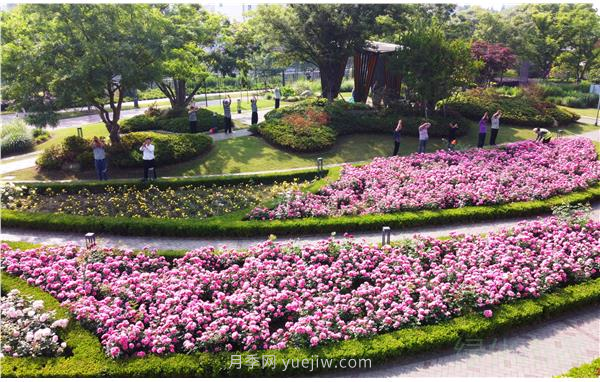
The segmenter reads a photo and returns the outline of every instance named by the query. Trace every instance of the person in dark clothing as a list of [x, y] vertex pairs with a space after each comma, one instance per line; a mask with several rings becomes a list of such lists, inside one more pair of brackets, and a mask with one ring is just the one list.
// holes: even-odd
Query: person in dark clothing
[[227, 133], [232, 133], [232, 127], [231, 106], [231, 98], [228, 94], [227, 99], [223, 99], [224, 119], [224, 132]]
[[190, 130], [191, 133], [196, 133], [197, 131], [197, 115], [196, 113], [198, 109], [194, 106], [191, 106], [188, 112], [188, 118]]
[[394, 156], [398, 155], [398, 150], [400, 150], [400, 136], [401, 138], [400, 131], [404, 126], [401, 119], [399, 119], [395, 129], [394, 130], [394, 153], [391, 155]]
[[457, 141], [456, 137], [458, 129], [458, 123], [454, 122], [449, 123], [448, 143], [448, 147], [446, 147], [450, 150], [454, 150]]
[[256, 125], [258, 122], [258, 114], [257, 103], [257, 99], [255, 95], [254, 94], [251, 100], [250, 99], [251, 105], [252, 114], [251, 119], [251, 123], [252, 125]]
[[403, 123], [402, 120], [399, 120], [393, 134], [394, 140], [394, 148], [392, 156], [394, 156], [398, 155], [400, 145], [401, 137], [401, 131], [403, 127]]

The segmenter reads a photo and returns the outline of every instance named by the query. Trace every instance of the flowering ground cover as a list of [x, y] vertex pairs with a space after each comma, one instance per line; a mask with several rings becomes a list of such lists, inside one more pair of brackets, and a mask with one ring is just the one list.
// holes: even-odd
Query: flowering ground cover
[[67, 343], [61, 342], [57, 332], [57, 328], [66, 328], [69, 320], [65, 319], [54, 320], [54, 311], [44, 311], [44, 302], [39, 300], [33, 301], [32, 299], [21, 296], [18, 290], [12, 290], [0, 298], [0, 331], [2, 342], [0, 356], [24, 357], [29, 356], [55, 356], [63, 354]]
[[459, 152], [443, 150], [427, 154], [415, 154], [404, 157], [377, 158], [365, 166], [358, 167], [346, 165], [339, 180], [323, 188], [316, 194], [297, 192], [288, 193], [285, 200], [274, 208], [257, 207], [249, 215], [250, 219], [270, 220], [279, 219], [384, 213], [406, 210], [454, 208], [468, 206], [494, 205], [512, 202], [546, 199], [553, 196], [587, 188], [597, 183], [600, 178], [600, 165], [593, 142], [584, 138], [558, 139], [546, 145], [529, 141], [518, 142], [491, 149], [475, 149]]
[[204, 218], [221, 215], [247, 208], [251, 208], [264, 201], [286, 192], [299, 191], [304, 183], [283, 182], [272, 185], [265, 185], [257, 183], [250, 183], [234, 185], [217, 185], [219, 186], [191, 185], [162, 189], [153, 185], [143, 189], [126, 186], [107, 186], [106, 192], [93, 192], [84, 188], [73, 195], [63, 191], [57, 192], [49, 190], [43, 194], [39, 194], [25, 186], [6, 186], [2, 193], [2, 203], [4, 208], [33, 212], [53, 212], [78, 215], [124, 217], [183, 218]]
[[179, 352], [272, 349], [320, 345], [356, 337], [364, 337], [405, 327], [434, 323], [474, 311], [486, 317], [493, 316], [494, 306], [514, 299], [535, 298], [558, 287], [596, 277], [600, 269], [600, 221], [567, 221], [556, 218], [547, 218], [483, 237], [473, 236], [455, 236], [443, 241], [430, 238], [419, 238], [395, 247], [380, 247], [350, 240], [339, 241], [329, 240], [301, 247], [267, 241], [244, 252], [207, 247], [192, 251], [171, 263], [146, 251], [136, 253], [111, 249], [88, 250], [73, 246], [33, 249], [22, 251], [3, 247], [2, 269], [52, 294], [99, 336], [107, 354], [116, 357]]

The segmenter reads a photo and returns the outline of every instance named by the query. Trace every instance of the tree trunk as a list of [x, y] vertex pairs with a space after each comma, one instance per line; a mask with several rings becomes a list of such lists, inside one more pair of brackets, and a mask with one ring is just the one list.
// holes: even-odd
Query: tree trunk
[[109, 132], [109, 137], [112, 144], [119, 143], [120, 143], [120, 133], [119, 135], [120, 129], [120, 125], [116, 122], [112, 122], [107, 125], [107, 128]]
[[343, 57], [336, 61], [328, 61], [328, 62], [319, 64], [321, 86], [322, 88], [322, 97], [326, 98], [331, 102], [338, 96], [343, 78], [348, 57]]

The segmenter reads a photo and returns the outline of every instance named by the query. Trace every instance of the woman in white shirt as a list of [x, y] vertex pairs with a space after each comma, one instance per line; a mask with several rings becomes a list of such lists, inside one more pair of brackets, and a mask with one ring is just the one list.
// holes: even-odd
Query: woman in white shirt
[[151, 169], [153, 173], [153, 179], [156, 179], [155, 158], [155, 147], [152, 143], [152, 139], [149, 137], [145, 139], [143, 144], [140, 148], [143, 154], [144, 174], [144, 181], [148, 181], [148, 174]]
[[491, 128], [490, 145], [494, 146], [495, 144], [496, 146], [496, 140], [499, 130], [500, 117], [502, 116], [502, 112], [499, 110], [492, 116], [491, 121]]
[[431, 123], [425, 122], [418, 127], [419, 135], [419, 144], [418, 153], [425, 153], [426, 151], [426, 147], [428, 140], [428, 130], [431, 126]]

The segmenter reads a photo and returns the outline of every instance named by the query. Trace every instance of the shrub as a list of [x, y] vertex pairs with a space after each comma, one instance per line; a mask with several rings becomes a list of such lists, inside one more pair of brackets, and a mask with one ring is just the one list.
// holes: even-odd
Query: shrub
[[63, 151], [61, 145], [54, 145], [45, 149], [35, 162], [42, 170], [60, 170], [63, 163]]
[[[122, 132], [127, 133], [139, 131], [145, 131], [160, 130], [178, 133], [190, 133], [187, 113], [184, 109], [183, 113], [179, 111], [170, 112], [166, 111], [157, 117], [150, 117], [146, 115], [139, 115], [124, 120], [121, 124]], [[197, 118], [197, 124], [198, 132], [202, 132], [207, 131], [214, 127], [218, 129], [223, 129], [224, 123], [222, 115], [217, 114], [213, 118], [213, 112], [206, 109], [200, 109], [196, 112]]]
[[123, 134], [138, 131], [145, 131], [158, 129], [157, 128], [156, 118], [143, 114], [145, 115], [139, 115], [126, 119], [121, 122], [121, 131]]
[[0, 151], [3, 156], [24, 153], [32, 150], [34, 143], [32, 131], [25, 123], [22, 119], [15, 119], [3, 125], [1, 129], [0, 142]]
[[162, 134], [150, 132], [135, 132], [121, 136], [121, 143], [117, 146], [108, 146], [108, 161], [118, 167], [139, 167], [143, 165], [142, 154], [139, 149], [147, 137], [151, 137], [155, 146], [156, 165], [160, 165], [171, 164], [191, 159], [200, 155], [208, 151], [212, 144], [212, 139], [206, 135], [200, 134]]
[[3, 295], [0, 299], [0, 329], [2, 341], [2, 348], [0, 352], [5, 356], [17, 357], [56, 356], [61, 355], [67, 346], [65, 342], [61, 342], [57, 333], [58, 328], [66, 328], [68, 324], [68, 319], [54, 320], [55, 311], [44, 311], [44, 302], [40, 300], [33, 301], [33, 299], [21, 296], [19, 290], [13, 289], [7, 295]]
[[455, 111], [468, 118], [475, 120], [479, 120], [485, 112], [492, 113], [499, 109], [503, 111], [502, 121], [505, 123], [526, 126], [544, 126], [548, 127], [553, 125], [555, 118], [559, 124], [569, 123], [575, 120], [576, 115], [563, 110], [558, 109], [555, 105], [541, 101], [535, 88], [518, 95], [509, 97], [503, 96], [493, 89], [485, 89], [477, 88], [460, 93], [440, 102], [439, 106], [445, 106]]
[[321, 151], [330, 148], [335, 142], [336, 133], [330, 128], [323, 125], [305, 122], [299, 125], [294, 125], [293, 121], [297, 120], [300, 121], [305, 119], [294, 113], [293, 117], [299, 117], [288, 120], [274, 120], [266, 121], [258, 125], [255, 129], [268, 141], [276, 145], [298, 152], [310, 152]]
[[[399, 119], [403, 119], [404, 125], [402, 135], [418, 136], [418, 127], [425, 119], [418, 116], [411, 115], [408, 107], [398, 106], [379, 111], [361, 103], [349, 103], [340, 99], [330, 103], [321, 98], [311, 98], [305, 101], [283, 108], [270, 111], [265, 116], [265, 121], [272, 121], [279, 120], [290, 114], [304, 114], [310, 109], [323, 110], [328, 116], [327, 126], [333, 129], [337, 135], [378, 132], [391, 134]], [[459, 137], [466, 134], [469, 122], [459, 116], [449, 114], [445, 117], [441, 115], [433, 115], [427, 120], [433, 124], [428, 133], [432, 137], [446, 137], [448, 133], [448, 124], [452, 121], [459, 122], [459, 129], [457, 133]]]
[[[138, 167], [142, 165], [142, 155], [139, 149], [146, 137], [152, 137], [155, 147], [156, 163], [160, 165], [171, 164], [191, 159], [208, 151], [213, 143], [211, 138], [201, 134], [162, 134], [150, 132], [136, 132], [121, 135], [121, 142], [117, 145], [107, 144], [107, 158], [110, 165], [118, 167]], [[44, 170], [59, 170], [64, 163], [78, 163], [82, 170], [94, 167], [91, 141], [75, 136], [70, 136], [59, 146], [52, 146], [44, 151], [36, 163]]]
[[584, 364], [573, 368], [560, 377], [577, 378], [600, 378], [600, 358], [597, 358], [590, 363]]
[[36, 145], [40, 144], [46, 141], [50, 138], [50, 134], [45, 130], [41, 128], [35, 128], [33, 131], [33, 136]]

